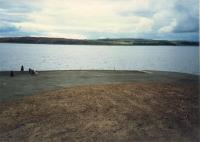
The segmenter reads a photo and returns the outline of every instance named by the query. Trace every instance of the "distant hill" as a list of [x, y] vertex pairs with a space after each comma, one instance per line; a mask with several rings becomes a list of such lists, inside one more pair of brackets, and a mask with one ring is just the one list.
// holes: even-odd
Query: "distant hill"
[[199, 44], [199, 42], [189, 41], [177, 41], [159, 40], [141, 39], [124, 38], [118, 39], [87, 39], [83, 40], [77, 39], [57, 38], [39, 37], [7, 37], [3, 38], [0, 38], [0, 43], [21, 43], [40, 44], [61, 44], [80, 45], [128, 45], [126, 46], [135, 45], [163, 45], [182, 46], [198, 46]]

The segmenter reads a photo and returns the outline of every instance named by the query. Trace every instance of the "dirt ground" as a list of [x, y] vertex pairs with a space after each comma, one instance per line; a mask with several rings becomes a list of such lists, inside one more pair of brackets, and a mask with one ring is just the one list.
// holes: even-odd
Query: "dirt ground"
[[53, 141], [57, 142], [61, 141], [66, 142], [198, 142], [199, 116], [199, 103], [198, 99], [199, 95], [197, 82], [190, 80], [181, 79], [183, 81], [169, 82], [155, 81], [139, 82], [132, 82], [113, 84], [83, 85], [65, 88], [52, 91], [48, 91], [31, 96], [27, 96], [17, 101], [12, 101], [0, 103], [0, 142], [48, 142]]

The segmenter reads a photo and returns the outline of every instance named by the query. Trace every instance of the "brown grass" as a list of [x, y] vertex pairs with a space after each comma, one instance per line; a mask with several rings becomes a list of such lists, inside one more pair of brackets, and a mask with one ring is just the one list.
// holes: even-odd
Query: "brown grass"
[[22, 101], [9, 103], [0, 104], [0, 141], [11, 141], [15, 142], [22, 141], [65, 141], [74, 142], [78, 141], [83, 142], [151, 142], [198, 142], [198, 87], [191, 84], [152, 84], [132, 83], [130, 84], [102, 85], [87, 86], [67, 88], [60, 90], [37, 95], [25, 98]]

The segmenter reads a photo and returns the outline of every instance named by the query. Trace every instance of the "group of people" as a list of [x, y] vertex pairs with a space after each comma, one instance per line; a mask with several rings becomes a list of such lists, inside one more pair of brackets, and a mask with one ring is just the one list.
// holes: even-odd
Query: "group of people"
[[[28, 72], [30, 73], [28, 74], [35, 75], [39, 73], [33, 69], [29, 68]], [[10, 76], [13, 77], [15, 76], [14, 71], [10, 71]], [[21, 70], [19, 71], [24, 72], [24, 66], [22, 64], [21, 69]]]

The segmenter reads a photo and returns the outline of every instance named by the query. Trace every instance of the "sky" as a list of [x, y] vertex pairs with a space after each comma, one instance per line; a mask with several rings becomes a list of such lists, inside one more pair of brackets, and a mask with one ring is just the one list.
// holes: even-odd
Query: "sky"
[[0, 0], [0, 37], [31, 36], [56, 37], [86, 39], [109, 38], [141, 38], [156, 39], [179, 40], [190, 40], [197, 41], [199, 38], [199, 5], [198, 0]]

